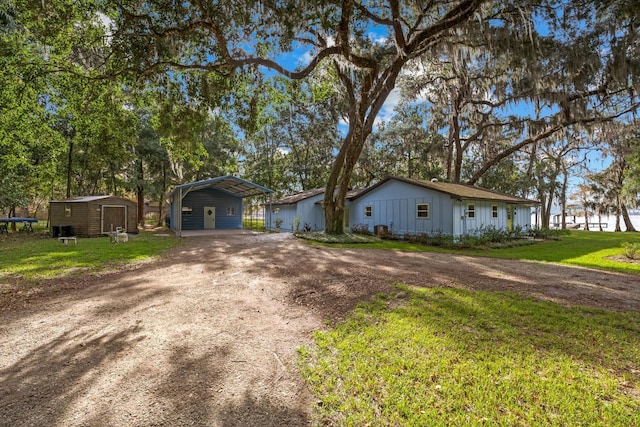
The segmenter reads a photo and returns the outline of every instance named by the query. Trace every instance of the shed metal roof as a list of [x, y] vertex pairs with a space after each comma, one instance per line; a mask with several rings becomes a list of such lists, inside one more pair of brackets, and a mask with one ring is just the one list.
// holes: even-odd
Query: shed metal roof
[[112, 198], [120, 199], [124, 200], [128, 200], [121, 197], [116, 196], [102, 195], [97, 195], [95, 196], [81, 196], [58, 200], [52, 200], [51, 203], [61, 202], [68, 203], [79, 203], [90, 202], [103, 199]]
[[267, 188], [234, 176], [223, 176], [221, 177], [213, 178], [185, 184], [177, 186], [173, 189], [172, 194], [179, 190], [183, 190], [183, 193], [209, 188], [214, 188], [241, 197], [248, 197], [267, 194], [273, 192], [273, 190]]
[[447, 194], [455, 198], [473, 200], [499, 201], [508, 203], [530, 205], [539, 205], [538, 201], [512, 196], [495, 191], [473, 186], [434, 181], [428, 181], [397, 177], [389, 177], [361, 192], [351, 199], [356, 199], [371, 191], [390, 180], [396, 180]]

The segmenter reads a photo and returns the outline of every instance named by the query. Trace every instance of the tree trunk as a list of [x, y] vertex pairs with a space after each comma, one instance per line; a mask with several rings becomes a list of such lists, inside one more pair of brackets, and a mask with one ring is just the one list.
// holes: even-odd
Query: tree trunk
[[72, 170], [73, 148], [73, 141], [69, 141], [69, 148], [67, 157], [66, 180], [66, 198], [71, 198], [71, 190]]
[[364, 144], [363, 125], [363, 121], [362, 117], [357, 117], [358, 123], [350, 124], [350, 130], [345, 139], [341, 149], [336, 157], [325, 191], [324, 203], [323, 204], [325, 216], [325, 233], [330, 234], [344, 234], [344, 219], [346, 194], [348, 190], [350, 176], [362, 150]]
[[546, 196], [544, 196], [541, 192], [540, 209], [540, 213], [541, 227], [542, 229], [549, 228], [549, 220], [550, 214], [547, 209], [547, 205]]
[[138, 165], [137, 178], [138, 182], [136, 187], [137, 197], [137, 220], [140, 225], [144, 226], [144, 188], [143, 184], [144, 180], [144, 169], [142, 160], [138, 160]]
[[586, 206], [585, 206], [584, 210], [585, 220], [585, 230], [588, 231], [589, 231], [589, 224], [588, 219], [589, 221], [588, 214], [588, 210]]
[[561, 229], [566, 229], [566, 200], [567, 196], [568, 178], [568, 174], [565, 168], [563, 172], [563, 179], [562, 188], [560, 196], [561, 220]]
[[599, 231], [603, 231], [601, 214], [602, 213], [598, 212], [598, 223]]
[[163, 214], [164, 214], [163, 210], [164, 200], [167, 183], [167, 163], [163, 160], [162, 167], [162, 178], [160, 195], [158, 200], [159, 206], [158, 226], [162, 226], [164, 221]]
[[621, 203], [621, 210], [626, 229], [627, 232], [637, 232], [630, 218], [626, 205], [623, 203]]

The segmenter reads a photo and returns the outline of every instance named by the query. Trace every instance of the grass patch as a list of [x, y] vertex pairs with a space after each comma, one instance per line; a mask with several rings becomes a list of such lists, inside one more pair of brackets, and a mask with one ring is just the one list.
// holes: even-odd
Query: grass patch
[[128, 263], [150, 259], [177, 245], [179, 241], [171, 232], [169, 236], [154, 236], [158, 232], [144, 231], [136, 235], [129, 235], [129, 241], [121, 244], [112, 244], [107, 237], [91, 238], [78, 238], [77, 245], [72, 243], [64, 245], [56, 239], [51, 238], [44, 232], [28, 234], [24, 233], [13, 233], [0, 239], [0, 248], [3, 255], [0, 259], [0, 279], [20, 279], [26, 281], [31, 281], [61, 277], [75, 274], [100, 271]]
[[583, 231], [570, 231], [558, 239], [533, 242], [531, 241], [515, 240], [510, 243], [489, 245], [476, 249], [456, 249], [448, 247], [437, 247], [396, 240], [378, 240], [355, 245], [349, 242], [321, 242], [330, 244], [335, 247], [350, 248], [361, 248], [450, 253], [497, 258], [550, 262], [631, 273], [640, 274], [640, 263], [624, 262], [624, 243], [640, 245], [640, 233], [622, 233]]
[[332, 244], [349, 245], [354, 244], [356, 245], [376, 243], [381, 243], [382, 241], [380, 238], [370, 235], [352, 233], [348, 233], [337, 235], [327, 234], [323, 232], [295, 232], [296, 237], [323, 244]]
[[625, 233], [581, 231], [572, 231], [558, 240], [540, 242], [534, 245], [512, 248], [508, 250], [488, 251], [481, 254], [483, 256], [502, 258], [551, 262], [602, 269], [619, 271], [640, 274], [640, 264], [626, 262], [610, 259], [611, 257], [622, 256], [624, 252], [623, 243], [628, 242], [640, 244], [640, 233]]
[[640, 425], [640, 313], [619, 313], [583, 308], [569, 308], [508, 293], [473, 292], [451, 289], [422, 289], [402, 287], [394, 299], [383, 295], [358, 308], [350, 319], [332, 331], [316, 333], [314, 347], [300, 349], [302, 372], [318, 401], [315, 420], [318, 425], [423, 425], [462, 426], [485, 425], [537, 425], [544, 426], [591, 425], [623, 426]]
[[255, 230], [262, 231], [265, 229], [265, 223], [264, 219], [243, 218], [242, 223], [242, 227], [245, 229]]

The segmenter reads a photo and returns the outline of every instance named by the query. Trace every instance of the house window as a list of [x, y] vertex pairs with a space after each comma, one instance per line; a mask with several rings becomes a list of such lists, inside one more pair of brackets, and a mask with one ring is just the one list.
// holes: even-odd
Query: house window
[[429, 204], [417, 204], [416, 207], [416, 217], [418, 218], [427, 219], [430, 217], [429, 210]]
[[468, 218], [475, 218], [475, 204], [468, 204], [467, 207], [467, 214]]
[[369, 218], [373, 216], [372, 214], [373, 212], [373, 207], [371, 206], [365, 206], [364, 211], [364, 216], [367, 218]]
[[192, 213], [192, 209], [191, 207], [183, 206], [182, 209], [182, 215], [191, 215]]
[[498, 206], [496, 205], [492, 205], [492, 218], [498, 218]]
[[235, 216], [235, 207], [231, 206], [229, 207], [227, 207], [227, 216]]
[[64, 209], [65, 217], [71, 217], [71, 206], [65, 206]]
[[273, 214], [278, 214], [280, 210], [279, 208], [273, 208], [272, 211]]

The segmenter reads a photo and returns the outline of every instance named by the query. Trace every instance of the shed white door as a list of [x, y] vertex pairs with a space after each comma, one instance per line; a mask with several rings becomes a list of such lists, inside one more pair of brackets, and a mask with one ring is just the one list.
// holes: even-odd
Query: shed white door
[[204, 229], [215, 229], [215, 207], [204, 207]]

